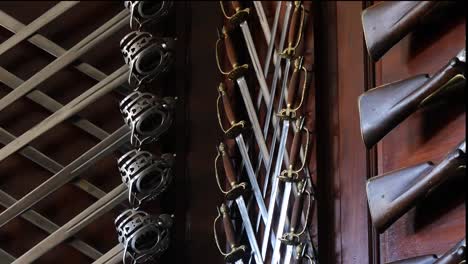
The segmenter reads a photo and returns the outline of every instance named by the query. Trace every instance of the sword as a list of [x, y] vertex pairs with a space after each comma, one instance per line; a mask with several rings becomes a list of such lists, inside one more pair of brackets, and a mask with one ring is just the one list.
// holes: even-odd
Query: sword
[[[260, 254], [260, 250], [258, 246], [254, 231], [253, 230], [248, 212], [242, 195], [246, 190], [247, 183], [242, 183], [238, 184], [235, 177], [235, 173], [229, 156], [227, 155], [224, 144], [220, 143], [218, 150], [218, 154], [215, 159], [215, 173], [217, 182], [220, 189], [226, 196], [226, 200], [235, 200], [238, 206], [239, 211], [245, 227], [250, 246], [253, 252], [255, 259], [257, 263], [262, 264], [263, 262], [262, 256]], [[219, 180], [217, 164], [220, 156], [222, 157], [225, 173], [227, 179], [232, 187], [231, 191], [226, 191], [221, 188], [221, 185]]]
[[0, 227], [4, 225], [18, 215], [32, 207], [35, 204], [57, 189], [78, 176], [85, 170], [94, 164], [98, 160], [102, 158], [109, 153], [113, 151], [123, 144], [129, 141], [130, 131], [126, 125], [124, 125], [105, 139], [93, 147], [74, 161], [65, 167], [18, 201], [0, 214]]
[[116, 246], [103, 255], [98, 259], [91, 264], [116, 264], [121, 262], [122, 260], [124, 247], [120, 244], [117, 244]]
[[41, 28], [80, 2], [78, 1], [61, 1], [53, 7], [32, 22], [7, 40], [0, 44], [0, 55], [4, 53], [19, 43], [33, 34]]
[[[57, 58], [68, 51], [41, 35], [37, 34], [29, 38], [28, 41], [35, 46], [39, 48], [53, 56]], [[82, 73], [95, 80], [100, 81], [107, 77], [107, 75], [89, 64], [83, 62], [78, 64], [73, 64], [74, 67]], [[4, 27], [13, 33], [19, 32], [19, 31], [26, 26], [20, 22], [6, 13], [0, 10], [0, 25]], [[130, 89], [126, 84], [122, 84], [122, 86], [118, 88], [117, 92], [123, 95], [127, 95]]]
[[127, 198], [127, 189], [126, 184], [122, 183], [86, 209], [46, 238], [13, 262], [13, 264], [17, 264], [32, 263], [40, 257], [59, 244], [73, 236], [89, 224], [121, 203]]
[[314, 259], [313, 257], [306, 253], [306, 244], [302, 242], [298, 244], [296, 247], [296, 258], [295, 256], [296, 263], [302, 263], [302, 260], [307, 259], [308, 263], [312, 264], [316, 264], [317, 263]]
[[257, 79], [259, 83], [262, 94], [267, 105], [268, 105], [271, 99], [268, 89], [268, 86], [265, 79], [262, 68], [260, 64], [258, 56], [247, 21], [250, 12], [249, 8], [242, 9], [239, 1], [231, 1], [232, 6], [236, 13], [229, 17], [225, 11], [224, 6], [222, 1], [220, 1], [221, 8], [222, 12], [227, 19], [234, 25], [240, 25], [251, 61], [252, 61], [252, 65], [256, 74]]
[[[74, 115], [106, 94], [111, 91], [127, 79], [128, 68], [125, 64], [106, 78], [89, 89], [73, 100], [56, 112], [51, 115], [40, 123], [23, 134], [0, 150], [0, 161], [2, 161], [9, 156], [28, 144], [33, 140], [52, 128], [56, 125], [68, 118]], [[21, 86], [28, 83], [28, 80], [25, 83], [9, 94], [19, 90]]]
[[[306, 146], [306, 154], [308, 149], [309, 141], [309, 132], [305, 126], [304, 128], [304, 118], [302, 117], [296, 120], [297, 126], [296, 124], [297, 129], [294, 134], [293, 141], [291, 145], [290, 163], [287, 169], [282, 171], [278, 177], [278, 180], [285, 182], [285, 185], [277, 230], [277, 238], [281, 241], [288, 241], [288, 243], [294, 243], [295, 239], [287, 240], [289, 238], [294, 238], [295, 235], [287, 234], [286, 238], [282, 236], [283, 234], [288, 206], [290, 196], [292, 187], [292, 183], [300, 181], [299, 173], [303, 170], [305, 166], [305, 162], [304, 161], [299, 169], [295, 170], [296, 162], [299, 152], [302, 139], [302, 129], [306, 132], [307, 137]], [[280, 254], [281, 243], [276, 243], [273, 251], [272, 264], [276, 264], [279, 260]], [[293, 228], [293, 233], [296, 225], [293, 225], [298, 223], [297, 219], [291, 219], [296, 221], [296, 222], [291, 221], [291, 228]], [[305, 188], [305, 184], [303, 184], [302, 189]], [[307, 219], [304, 224], [305, 226], [307, 223]], [[299, 212], [292, 212], [295, 213], [299, 214]], [[294, 214], [293, 217], [297, 218]]]
[[59, 57], [30, 78], [16, 89], [0, 99], [0, 111], [31, 91], [50, 77], [57, 72], [67, 66], [93, 47], [100, 42], [105, 39], [118, 30], [127, 23], [128, 11], [125, 9], [96, 30], [70, 49], [66, 53]]
[[[237, 57], [231, 40], [224, 27], [223, 26], [223, 31], [216, 43], [216, 58], [218, 67], [221, 73], [227, 76], [231, 80], [235, 80], [239, 87], [252, 126], [254, 134], [265, 164], [269, 159], [269, 155], [266, 143], [262, 133], [256, 112], [252, 102], [246, 81], [243, 75], [248, 68], [248, 64], [241, 65], [239, 66], [237, 62]], [[219, 43], [221, 40], [221, 36], [223, 36], [226, 48], [228, 58], [233, 68], [230, 72], [226, 72], [222, 70], [219, 63], [218, 50]]]
[[[218, 89], [219, 95], [217, 99], [217, 107], [218, 119], [220, 127], [225, 134], [229, 138], [235, 138], [238, 147], [241, 154], [243, 160], [246, 165], [246, 169], [252, 189], [260, 211], [260, 214], [265, 224], [266, 223], [267, 217], [267, 212], [266, 208], [260, 188], [258, 184], [256, 176], [252, 166], [242, 133], [242, 131], [245, 127], [245, 121], [236, 122], [236, 119], [229, 100], [227, 97], [226, 91], [223, 83], [220, 83]], [[225, 130], [220, 119], [219, 102], [221, 98], [223, 103], [225, 113], [228, 120], [231, 126], [228, 130]]]
[[[220, 208], [217, 208], [218, 212], [218, 216], [214, 219], [213, 228], [213, 232], [216, 244], [220, 253], [224, 256], [226, 262], [230, 263], [234, 262], [237, 264], [243, 264], [243, 259], [246, 255], [246, 245], [238, 245], [235, 238], [233, 225], [228, 211], [228, 207], [223, 203]], [[219, 243], [217, 234], [216, 229], [216, 223], [221, 217], [222, 219], [227, 243], [229, 244], [230, 250], [229, 252], [223, 252]]]
[[[293, 247], [297, 246], [301, 243], [300, 236], [306, 231], [308, 223], [308, 219], [310, 211], [311, 203], [311, 193], [306, 190], [307, 182], [304, 178], [303, 180], [297, 183], [297, 187], [299, 191], [294, 203], [291, 218], [289, 233], [284, 234], [280, 241], [286, 245], [286, 254], [284, 260], [284, 264], [288, 264], [290, 263], [293, 251]], [[308, 203], [306, 215], [306, 219], [304, 222], [303, 229], [300, 231], [296, 231], [299, 227], [299, 221], [301, 214], [304, 202], [304, 197], [306, 194], [308, 197]]]
[[[35, 211], [31, 210], [22, 215], [22, 219], [23, 218], [34, 225], [41, 229], [50, 234], [59, 229], [59, 226], [52, 222]], [[81, 252], [85, 255], [95, 260], [102, 256], [102, 253], [101, 253], [86, 243], [76, 238], [75, 238], [68, 243], [69, 245]], [[6, 208], [7, 208], [17, 201], [12, 197], [0, 189], [0, 204]]]

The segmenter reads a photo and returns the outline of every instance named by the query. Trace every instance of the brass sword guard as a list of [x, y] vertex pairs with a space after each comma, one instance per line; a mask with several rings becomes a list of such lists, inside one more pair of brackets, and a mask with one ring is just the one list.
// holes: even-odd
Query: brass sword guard
[[218, 37], [215, 50], [216, 52], [216, 60], [219, 71], [229, 79], [234, 81], [239, 78], [245, 75], [248, 70], [249, 69], [248, 64], [238, 65], [236, 64], [231, 66], [234, 67], [229, 71], [228, 72], [224, 71], [220, 65], [219, 56], [218, 49], [219, 51], [219, 43], [224, 40], [227, 36], [227, 31], [225, 27], [223, 26], [222, 30], [217, 29]]
[[218, 153], [215, 159], [215, 175], [218, 186], [220, 190], [225, 196], [226, 200], [234, 200], [246, 193], [248, 191], [247, 187], [247, 183], [243, 182], [239, 183], [233, 182], [230, 183], [231, 187], [231, 189], [227, 191], [222, 188], [220, 183], [217, 165], [218, 161], [221, 156], [223, 156], [227, 155], [224, 143], [221, 142], [218, 147], [217, 149]]
[[219, 106], [219, 102], [222, 97], [223, 96], [227, 96], [227, 95], [224, 83], [221, 82], [218, 87], [217, 108], [217, 114], [219, 125], [222, 131], [223, 131], [227, 138], [233, 139], [246, 130], [247, 128], [244, 120], [243, 120], [236, 122], [231, 122], [230, 125], [231, 125], [227, 130], [223, 127], [221, 119]]
[[[278, 177], [279, 180], [285, 182], [298, 182], [302, 179], [299, 177], [299, 173], [304, 169], [307, 158], [305, 158], [304, 161], [301, 166], [298, 170], [294, 170], [293, 166], [295, 165], [293, 164], [289, 164], [288, 168], [285, 170], [281, 171], [280, 175]], [[296, 120], [296, 126], [299, 134], [302, 129], [306, 132], [306, 140], [305, 153], [307, 156], [310, 137], [310, 133], [308, 129], [304, 126], [304, 117], [300, 117], [300, 118]]]
[[300, 23], [298, 37], [295, 43], [289, 42], [287, 47], [278, 55], [284, 58], [288, 58], [291, 59], [295, 57], [296, 55], [296, 50], [300, 43], [303, 37], [303, 32], [305, 17], [306, 10], [302, 4], [302, 1], [294, 1], [295, 9], [293, 12], [297, 12], [299, 9], [301, 13], [301, 18]]
[[[286, 105], [286, 108], [280, 110], [277, 114], [278, 117], [282, 120], [293, 120], [297, 118], [297, 110], [299, 110], [302, 106], [305, 96], [306, 86], [307, 88], [308, 82], [308, 72], [304, 65], [303, 66], [303, 62], [304, 56], [300, 56], [296, 58], [294, 65], [294, 70], [295, 72], [299, 71], [303, 71], [304, 73], [304, 80], [302, 88], [301, 97], [301, 99], [298, 105], [294, 108], [289, 104]], [[300, 77], [297, 78], [299, 78], [298, 82], [300, 82]]]
[[250, 12], [250, 10], [249, 8], [245, 8], [243, 9], [239, 7], [235, 8], [235, 14], [231, 15], [232, 16], [227, 15], [222, 1], [219, 1], [222, 12], [225, 18], [228, 19], [229, 23], [236, 25], [237, 25], [247, 20], [249, 16]]
[[296, 250], [296, 255], [295, 259], [296, 261], [300, 261], [302, 258], [306, 258], [310, 264], [316, 264], [316, 263], [311, 256], [307, 254], [305, 248], [306, 250], [306, 245], [303, 241], [296, 246], [295, 252]]
[[219, 244], [219, 242], [216, 229], [216, 224], [219, 220], [221, 217], [225, 217], [228, 213], [228, 209], [226, 205], [223, 203], [218, 209], [217, 207], [218, 214], [214, 221], [213, 226], [213, 232], [216, 244], [220, 253], [224, 256], [226, 262], [233, 263], [243, 258], [247, 253], [246, 249], [247, 249], [245, 245], [241, 245], [237, 246], [235, 245], [231, 245], [231, 247], [230, 252], [223, 252]]
[[292, 226], [290, 232], [283, 234], [283, 235], [280, 239], [281, 242], [286, 245], [296, 246], [300, 244], [301, 242], [300, 237], [305, 231], [308, 225], [309, 216], [312, 197], [310, 192], [306, 190], [307, 183], [306, 179], [303, 179], [297, 183], [297, 188], [299, 189], [299, 193], [301, 194], [305, 193], [307, 195], [308, 199], [306, 218], [304, 222], [303, 228], [300, 232], [296, 232]]

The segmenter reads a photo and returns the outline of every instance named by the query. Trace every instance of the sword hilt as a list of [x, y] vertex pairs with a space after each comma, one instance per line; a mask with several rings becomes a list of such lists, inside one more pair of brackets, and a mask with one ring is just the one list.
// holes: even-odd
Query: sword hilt
[[307, 157], [309, 142], [310, 138], [309, 131], [304, 125], [304, 117], [300, 117], [300, 118], [296, 120], [296, 126], [297, 128], [294, 133], [293, 140], [291, 145], [290, 158], [290, 163], [287, 169], [282, 171], [278, 177], [280, 181], [291, 182], [298, 182], [300, 179], [299, 174], [303, 169], [305, 165], [307, 159], [306, 158], [299, 169], [295, 169], [299, 154], [301, 148], [300, 148], [302, 140], [302, 133], [306, 133], [307, 136], [306, 139], [305, 153]]
[[[286, 108], [279, 111], [278, 116], [282, 119], [295, 119], [298, 115], [297, 111], [301, 108], [303, 103], [308, 82], [308, 74], [307, 70], [303, 65], [303, 57], [301, 56], [295, 60], [294, 68], [289, 84], [288, 89], [288, 93], [286, 101]], [[301, 96], [300, 100], [297, 106], [293, 106], [295, 100], [296, 94], [299, 88], [300, 84], [300, 73], [302, 70], [304, 73], [304, 78]]]
[[235, 14], [231, 15], [232, 16], [227, 15], [222, 1], [220, 1], [220, 4], [222, 12], [226, 19], [228, 19], [229, 23], [234, 24], [232, 25], [237, 25], [247, 20], [250, 12], [249, 8], [242, 9], [240, 2], [241, 1], [231, 1], [231, 5], [234, 10], [235, 10]]
[[[225, 149], [225, 144], [221, 142], [218, 148], [218, 154], [215, 160], [215, 173], [219, 189], [225, 194], [227, 200], [234, 200], [244, 194], [247, 190], [247, 184], [244, 182], [238, 183], [236, 179], [235, 174], [230, 158], [227, 153]], [[217, 165], [217, 161], [221, 155], [226, 177], [231, 187], [229, 191], [224, 191], [221, 186], [219, 179]]]
[[[218, 39], [216, 45], [216, 57], [218, 68], [222, 74], [226, 75], [229, 79], [234, 80], [244, 75], [248, 68], [248, 64], [238, 65], [238, 59], [233, 43], [227, 30], [224, 25], [220, 33], [218, 28]], [[218, 49], [219, 43], [222, 39], [224, 42], [226, 51], [228, 59], [232, 67], [232, 70], [228, 72], [222, 71], [219, 60]]]
[[[217, 100], [217, 112], [218, 120], [220, 127], [225, 134], [229, 138], [234, 138], [240, 134], [245, 128], [245, 121], [236, 122], [236, 118], [227, 94], [224, 83], [221, 82], [218, 87], [218, 92], [219, 94]], [[230, 124], [230, 128], [226, 130], [223, 126], [220, 115], [219, 106], [219, 100], [222, 99], [225, 114]]]
[[316, 263], [312, 257], [308, 254], [306, 252], [306, 245], [303, 241], [296, 246], [296, 256], [295, 258], [297, 263], [301, 263], [301, 261], [305, 258], [307, 259], [310, 264], [316, 264]]
[[[234, 230], [230, 216], [228, 211], [228, 207], [223, 203], [219, 209], [218, 207], [218, 215], [215, 219], [213, 225], [214, 236], [216, 244], [220, 253], [225, 257], [225, 261], [232, 263], [237, 261], [243, 258], [246, 254], [246, 247], [243, 245], [238, 246], [235, 240]], [[220, 247], [216, 230], [216, 224], [220, 217], [222, 219], [227, 241], [230, 247], [230, 252], [223, 252]]]
[[305, 10], [303, 6], [301, 1], [294, 1], [295, 7], [291, 19], [288, 35], [288, 47], [280, 55], [287, 58], [293, 58], [296, 54], [296, 50], [300, 43], [302, 39], [302, 33], [304, 25], [305, 15]]

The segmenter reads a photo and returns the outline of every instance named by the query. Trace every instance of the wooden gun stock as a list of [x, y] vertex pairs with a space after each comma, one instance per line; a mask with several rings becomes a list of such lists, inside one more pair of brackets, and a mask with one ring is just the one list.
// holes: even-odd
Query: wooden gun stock
[[425, 17], [430, 13], [437, 10], [441, 5], [435, 1], [383, 1], [368, 8], [363, 11], [361, 17], [365, 40], [368, 52], [373, 61], [377, 61], [391, 48], [424, 21]]
[[453, 151], [447, 155], [443, 161], [436, 166], [429, 162], [391, 172], [369, 179], [367, 183], [367, 194], [370, 212], [372, 221], [378, 232], [383, 232], [400, 217], [413, 207], [416, 203], [441, 184], [456, 175], [455, 171], [466, 164], [465, 157], [466, 151], [464, 141]]
[[371, 148], [374, 145], [399, 124], [418, 109], [425, 100], [438, 91], [458, 75], [464, 74], [465, 60], [465, 50], [463, 49], [457, 56], [450, 60], [448, 64], [441, 69], [430, 78], [426, 75], [420, 75], [403, 80], [384, 85], [370, 90], [361, 95], [358, 100], [361, 130], [363, 140], [367, 148]]

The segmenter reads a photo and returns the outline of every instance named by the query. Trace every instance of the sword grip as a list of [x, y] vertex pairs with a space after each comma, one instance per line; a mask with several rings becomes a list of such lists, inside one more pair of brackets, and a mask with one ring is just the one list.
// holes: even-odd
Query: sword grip
[[291, 232], [296, 232], [298, 228], [300, 214], [302, 210], [304, 202], [304, 192], [301, 192], [295, 200], [293, 207], [291, 220], [290, 224], [290, 228]]
[[290, 160], [290, 165], [291, 169], [294, 169], [295, 166], [297, 161], [297, 158], [299, 154], [302, 138], [302, 132], [299, 128], [298, 131], [295, 132], [294, 135], [291, 147]]
[[287, 106], [288, 108], [292, 108], [296, 94], [296, 93], [299, 88], [298, 89], [299, 83], [299, 79], [300, 69], [296, 68], [295, 68], [292, 74], [289, 84], [288, 89], [287, 102]]
[[238, 1], [231, 1], [231, 4], [233, 8], [236, 12], [241, 8], [240, 2]]
[[236, 68], [238, 66], [237, 55], [235, 51], [233, 43], [225, 27], [223, 29], [224, 39], [226, 50], [227, 55], [228, 59], [231, 64], [233, 68]]
[[228, 210], [227, 206], [224, 204], [222, 204], [221, 207], [220, 212], [221, 210], [223, 220], [223, 224], [226, 236], [226, 239], [231, 248], [235, 247], [236, 245], [235, 239], [234, 230], [230, 216]]
[[221, 150], [222, 158], [226, 176], [231, 186], [233, 186], [237, 184], [237, 183], [234, 171], [230, 158], [227, 153], [226, 150], [222, 149]]
[[295, 6], [291, 19], [291, 21], [288, 34], [288, 42], [289, 48], [292, 48], [294, 45], [297, 33], [298, 33], [300, 24], [299, 20], [300, 18], [300, 4]]
[[232, 125], [236, 123], [236, 119], [230, 102], [228, 97], [227, 92], [224, 86], [225, 85], [220, 85], [219, 90], [221, 94], [224, 110], [227, 118], [230, 124]]

